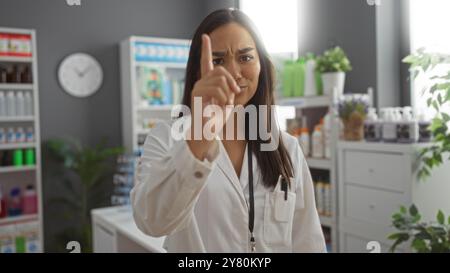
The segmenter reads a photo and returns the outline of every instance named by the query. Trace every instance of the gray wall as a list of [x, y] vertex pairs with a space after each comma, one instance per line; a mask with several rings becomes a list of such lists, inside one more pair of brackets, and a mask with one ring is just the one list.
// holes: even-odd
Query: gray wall
[[377, 86], [378, 94], [377, 103], [381, 106], [399, 106], [401, 89], [400, 90], [401, 58], [400, 53], [401, 47], [401, 19], [399, 15], [401, 6], [399, 1], [384, 0], [376, 9], [376, 39], [377, 61]]
[[317, 54], [322, 54], [324, 50], [336, 45], [341, 46], [347, 54], [353, 66], [353, 70], [347, 73], [345, 92], [354, 93], [366, 92], [368, 86], [376, 87], [376, 41], [375, 8], [368, 6], [365, 0], [300, 0], [299, 5], [299, 55], [309, 52]]
[[212, 0], [208, 1], [205, 1], [205, 5], [204, 10], [206, 15], [218, 9], [229, 8], [237, 8], [239, 5], [239, 0]]
[[408, 31], [407, 27], [408, 13], [404, 12], [407, 0], [397, 1], [385, 0], [381, 1], [381, 6], [369, 6], [365, 0], [299, 0], [299, 54], [310, 52], [321, 54], [325, 49], [337, 45], [341, 46], [346, 52], [353, 66], [353, 70], [347, 74], [345, 92], [352, 93], [365, 93], [369, 86], [374, 87], [375, 103], [380, 107], [406, 105], [410, 104], [408, 75], [407, 68], [401, 64], [401, 59], [409, 52]]
[[[120, 93], [119, 58], [118, 43], [131, 35], [157, 36], [189, 39], [204, 16], [204, 0], [134, 0], [130, 1], [112, 0], [82, 0], [82, 7], [71, 7], [66, 5], [64, 0], [41, 0], [37, 1], [21, 0], [0, 0], [0, 27], [33, 28], [37, 33], [39, 87], [41, 134], [43, 141], [53, 138], [70, 136], [87, 144], [95, 144], [103, 136], [109, 137], [109, 145], [121, 145]], [[66, 55], [78, 51], [89, 53], [98, 59], [104, 69], [104, 81], [100, 90], [94, 95], [86, 99], [75, 98], [65, 93], [58, 84], [56, 74], [59, 63]], [[61, 223], [56, 223], [52, 217], [54, 208], [46, 205], [44, 210], [46, 245], [48, 251], [55, 251], [49, 243]], [[43, 179], [44, 201], [57, 194], [50, 180], [50, 165], [44, 161]]]

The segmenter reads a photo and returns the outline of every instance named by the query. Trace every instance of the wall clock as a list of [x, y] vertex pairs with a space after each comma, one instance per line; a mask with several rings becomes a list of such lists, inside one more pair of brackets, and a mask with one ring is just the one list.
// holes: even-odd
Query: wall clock
[[66, 92], [73, 96], [83, 98], [94, 94], [101, 86], [103, 79], [103, 71], [101, 66], [97, 60], [90, 55], [83, 53], [75, 53], [64, 58], [59, 67], [58, 72], [58, 79], [61, 86]]

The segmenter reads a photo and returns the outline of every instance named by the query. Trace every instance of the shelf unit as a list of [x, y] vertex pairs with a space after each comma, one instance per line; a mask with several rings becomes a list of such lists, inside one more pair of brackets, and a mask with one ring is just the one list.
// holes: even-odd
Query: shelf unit
[[12, 187], [20, 186], [23, 194], [26, 185], [32, 184], [36, 190], [37, 196], [37, 214], [15, 216], [11, 216], [4, 218], [0, 218], [0, 231], [8, 229], [9, 230], [14, 226], [24, 223], [29, 224], [36, 224], [37, 228], [37, 238], [34, 242], [38, 244], [36, 251], [43, 252], [43, 214], [41, 164], [40, 130], [39, 115], [39, 99], [37, 61], [36, 32], [30, 29], [6, 28], [0, 27], [0, 33], [12, 34], [29, 35], [31, 39], [31, 57], [0, 56], [0, 66], [15, 65], [21, 66], [25, 65], [29, 65], [32, 75], [32, 84], [10, 83], [0, 83], [0, 91], [22, 91], [31, 92], [33, 100], [33, 115], [21, 117], [0, 117], [0, 126], [5, 127], [32, 127], [34, 134], [34, 142], [28, 143], [6, 143], [0, 144], [0, 151], [19, 149], [26, 149], [30, 148], [34, 149], [35, 159], [35, 164], [28, 166], [10, 166], [0, 167], [0, 188], [1, 186], [5, 198]]
[[[131, 36], [120, 43], [121, 77], [122, 125], [122, 135], [124, 146], [128, 154], [134, 154], [139, 151], [140, 145], [142, 145], [149, 130], [149, 126], [143, 126], [147, 121], [166, 120], [171, 120], [171, 112], [173, 105], [165, 102], [160, 105], [152, 105], [142, 98], [140, 91], [142, 87], [138, 74], [139, 69], [156, 69], [159, 71], [163, 71], [164, 79], [171, 83], [184, 81], [184, 76], [189, 52], [190, 40], [147, 37]], [[160, 90], [165, 92], [168, 88], [165, 82]]]
[[[338, 213], [337, 204], [337, 156], [335, 150], [338, 140], [339, 135], [333, 107], [337, 99], [335, 95], [324, 96], [297, 97], [289, 98], [280, 98], [276, 101], [278, 105], [286, 107], [294, 107], [296, 110], [296, 117], [298, 118], [304, 115], [308, 118], [313, 116], [317, 121], [323, 116], [318, 116], [318, 112], [321, 115], [329, 110], [331, 114], [331, 136], [330, 148], [331, 154], [330, 158], [322, 158], [306, 157], [307, 164], [310, 169], [320, 170], [329, 174], [329, 182], [331, 186], [331, 197], [332, 207], [331, 216], [319, 215], [321, 224], [322, 226], [330, 229], [331, 243], [331, 251], [336, 253], [339, 249], [339, 239], [337, 213]], [[310, 129], [312, 124], [308, 123]], [[320, 111], [314, 111], [318, 109]]]

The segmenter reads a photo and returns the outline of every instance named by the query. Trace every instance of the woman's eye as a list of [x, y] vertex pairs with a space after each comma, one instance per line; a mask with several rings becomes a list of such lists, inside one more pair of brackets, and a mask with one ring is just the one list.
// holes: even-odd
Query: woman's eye
[[215, 59], [213, 59], [213, 65], [222, 65], [223, 63], [223, 59], [219, 58]]
[[253, 59], [253, 56], [249, 55], [242, 55], [240, 58], [241, 61], [246, 62], [247, 62]]

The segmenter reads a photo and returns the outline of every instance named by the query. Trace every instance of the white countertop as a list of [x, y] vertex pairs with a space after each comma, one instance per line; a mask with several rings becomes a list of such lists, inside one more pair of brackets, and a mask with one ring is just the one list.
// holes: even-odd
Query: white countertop
[[163, 247], [165, 236], [161, 237], [152, 237], [145, 234], [138, 229], [134, 221], [132, 214], [132, 210], [130, 206], [117, 206], [113, 207], [109, 207], [91, 210], [91, 214], [93, 219], [93, 222], [97, 222], [105, 226], [126, 237], [147, 250], [151, 252], [167, 252]]

